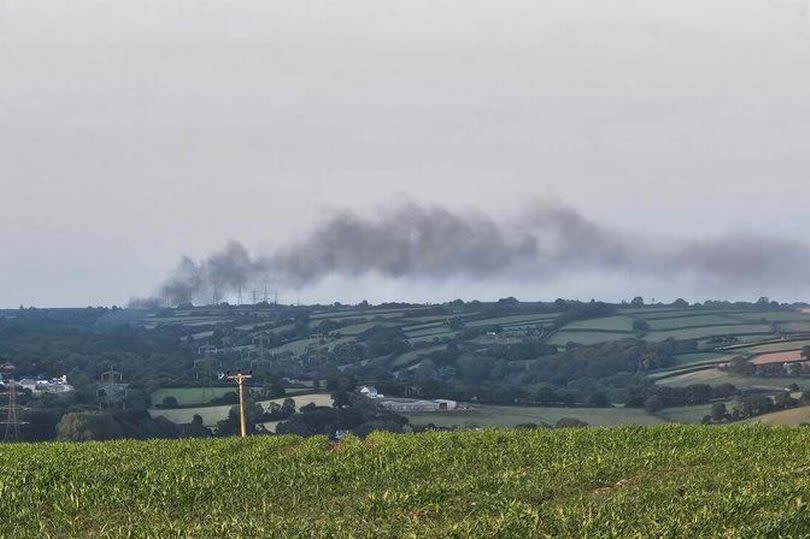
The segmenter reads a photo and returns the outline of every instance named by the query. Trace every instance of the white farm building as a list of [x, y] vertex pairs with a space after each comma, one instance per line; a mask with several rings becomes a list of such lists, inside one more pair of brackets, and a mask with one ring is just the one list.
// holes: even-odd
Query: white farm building
[[381, 402], [381, 406], [392, 411], [405, 413], [424, 412], [433, 412], [449, 410], [455, 410], [458, 406], [456, 401], [444, 399], [423, 400], [396, 399], [398, 400], [386, 400]]
[[384, 395], [379, 393], [374, 386], [364, 386], [359, 390], [360, 394], [371, 399], [379, 399], [384, 397]]

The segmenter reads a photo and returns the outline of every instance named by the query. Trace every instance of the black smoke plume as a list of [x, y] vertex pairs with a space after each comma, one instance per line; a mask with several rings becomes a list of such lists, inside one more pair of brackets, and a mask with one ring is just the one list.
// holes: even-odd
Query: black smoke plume
[[518, 279], [552, 279], [562, 273], [583, 272], [619, 273], [664, 277], [688, 277], [724, 286], [759, 287], [778, 281], [792, 281], [798, 284], [810, 284], [810, 274], [805, 270], [810, 262], [810, 247], [799, 243], [761, 236], [737, 235], [697, 240], [668, 239], [624, 234], [593, 222], [568, 207], [537, 203], [515, 219], [497, 220], [481, 212], [455, 212], [441, 207], [407, 204], [369, 218], [347, 210], [334, 215], [315, 227], [306, 238], [287, 245], [266, 256], [252, 257], [239, 242], [229, 242], [224, 249], [197, 263], [185, 256], [152, 301], [170, 305], [219, 299], [268, 279], [298, 288], [332, 274], [348, 276], [375, 274], [390, 278], [424, 279], [508, 277]]

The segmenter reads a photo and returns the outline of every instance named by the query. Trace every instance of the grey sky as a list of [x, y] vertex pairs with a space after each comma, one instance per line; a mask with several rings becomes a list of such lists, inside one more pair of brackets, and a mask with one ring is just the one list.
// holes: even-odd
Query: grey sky
[[[328, 208], [367, 210], [404, 198], [508, 216], [530, 198], [559, 200], [600, 223], [625, 230], [702, 237], [740, 229], [804, 240], [810, 228], [805, 208], [810, 195], [810, 4], [809, 0], [499, 1], [150, 0], [3, 0], [0, 11], [0, 306], [112, 304], [152, 291], [183, 253], [199, 259], [233, 237], [262, 252], [301, 236]], [[590, 274], [543, 282], [501, 280], [422, 283], [376, 279], [330, 279], [299, 292], [304, 300], [446, 299], [453, 297], [624, 297], [637, 293], [661, 297], [741, 293], [661, 280]], [[785, 282], [747, 293], [805, 295], [810, 292]]]

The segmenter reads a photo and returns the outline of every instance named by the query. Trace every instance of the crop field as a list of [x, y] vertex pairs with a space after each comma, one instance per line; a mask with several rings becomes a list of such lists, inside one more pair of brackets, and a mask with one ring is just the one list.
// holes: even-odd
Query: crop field
[[[649, 374], [650, 379], [661, 381], [674, 378], [681, 380], [690, 380], [689, 374], [695, 374], [697, 379], [702, 377], [701, 373], [705, 373], [712, 370], [723, 363], [712, 362], [708, 362], [654, 372]], [[674, 383], [669, 385], [679, 385], [678, 380]], [[698, 383], [710, 383], [708, 382], [695, 382]]]
[[729, 383], [733, 384], [739, 388], [748, 388], [778, 390], [784, 389], [794, 383], [803, 389], [810, 389], [810, 379], [797, 377], [748, 377], [726, 372], [716, 368], [707, 368], [707, 369], [659, 380], [657, 384], [679, 387], [700, 383], [714, 385]]
[[473, 409], [447, 412], [430, 412], [406, 414], [412, 424], [419, 425], [432, 424], [443, 427], [494, 426], [514, 426], [527, 423], [544, 423], [553, 424], [563, 418], [577, 418], [593, 426], [606, 426], [624, 424], [648, 425], [662, 423], [661, 419], [648, 413], [641, 409], [616, 407], [612, 408], [530, 407], [486, 405], [476, 405]]
[[[196, 413], [200, 415], [205, 426], [214, 427], [218, 421], [226, 419], [233, 405], [220, 405], [216, 406], [206, 406], [191, 408], [165, 409], [151, 409], [147, 412], [153, 417], [163, 416], [170, 421], [177, 424], [190, 423]], [[295, 402], [297, 410], [311, 402], [319, 406], [332, 406], [331, 396], [325, 392], [305, 395], [289, 395]], [[286, 397], [258, 402], [266, 409], [270, 403], [282, 404]]]
[[374, 434], [364, 441], [350, 437], [334, 448], [323, 438], [302, 439], [291, 436], [139, 442], [16, 444], [0, 446], [0, 515], [4, 535], [18, 539], [48, 537], [398, 537], [458, 538], [475, 537], [806, 537], [810, 531], [809, 493], [810, 430], [759, 426], [707, 427], [671, 426], [524, 431], [432, 432], [415, 435]]
[[799, 350], [806, 346], [810, 345], [810, 340], [796, 340], [794, 341], [782, 341], [764, 344], [729, 348], [726, 350], [730, 353], [754, 353], [758, 354], [771, 352], [775, 352], [795, 350]]
[[756, 356], [750, 363], [757, 364], [780, 363], [801, 361], [802, 359], [801, 351], [795, 350], [794, 351], [772, 352]]

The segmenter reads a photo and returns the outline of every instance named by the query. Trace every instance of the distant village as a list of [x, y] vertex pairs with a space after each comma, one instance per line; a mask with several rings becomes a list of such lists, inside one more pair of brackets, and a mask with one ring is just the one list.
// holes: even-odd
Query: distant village
[[0, 365], [0, 388], [5, 389], [9, 388], [12, 384], [17, 388], [30, 391], [35, 394], [44, 393], [66, 393], [75, 389], [67, 381], [67, 376], [65, 375], [55, 378], [35, 377], [37, 378], [24, 378], [19, 380], [15, 380], [11, 373], [15, 370], [15, 365], [8, 363]]

